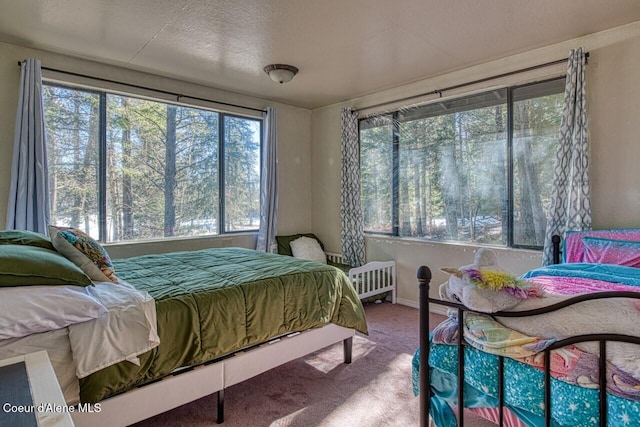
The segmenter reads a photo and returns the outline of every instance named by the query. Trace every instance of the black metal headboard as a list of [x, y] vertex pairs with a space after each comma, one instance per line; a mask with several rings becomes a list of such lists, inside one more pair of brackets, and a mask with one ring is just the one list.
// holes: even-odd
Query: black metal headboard
[[562, 252], [560, 248], [561, 238], [559, 235], [553, 235], [552, 237], [553, 253], [553, 264], [559, 264], [560, 262]]

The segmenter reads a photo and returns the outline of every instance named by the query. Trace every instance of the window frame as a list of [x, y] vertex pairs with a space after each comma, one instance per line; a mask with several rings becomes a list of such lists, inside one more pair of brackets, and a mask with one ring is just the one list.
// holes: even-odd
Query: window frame
[[[453, 97], [449, 100], [462, 100], [481, 94], [490, 93], [496, 90], [506, 90], [506, 148], [505, 153], [507, 160], [506, 168], [507, 172], [507, 194], [505, 195], [507, 204], [506, 244], [497, 246], [515, 249], [543, 250], [543, 246], [515, 243], [514, 234], [514, 163], [513, 152], [514, 122], [513, 118], [514, 96], [514, 91], [540, 85], [549, 85], [558, 84], [566, 79], [566, 75], [521, 84], [489, 89]], [[359, 144], [363, 143], [360, 138], [361, 123], [378, 117], [387, 116], [391, 120], [392, 132], [392, 158], [393, 171], [392, 180], [391, 231], [385, 232], [364, 230], [364, 234], [388, 236], [404, 239], [416, 239], [413, 237], [400, 235], [399, 210], [400, 199], [399, 195], [400, 181], [399, 165], [400, 161], [400, 113], [408, 109], [402, 107], [396, 110], [383, 112], [358, 119]], [[546, 95], [563, 93], [563, 90], [533, 92], [525, 96], [518, 97], [517, 101], [538, 98]], [[485, 246], [496, 246], [491, 244], [469, 242], [454, 240], [435, 240], [417, 238], [421, 240], [439, 243], [471, 244]], [[442, 114], [426, 114], [420, 118], [438, 117]], [[437, 100], [423, 104], [424, 107], [441, 101]], [[360, 153], [362, 153], [362, 148], [360, 144]]]
[[[259, 195], [262, 190], [262, 170], [264, 143], [264, 117], [234, 113], [182, 102], [175, 102], [149, 96], [70, 83], [52, 79], [43, 78], [42, 86], [49, 86], [95, 94], [99, 97], [98, 162], [97, 173], [98, 195], [97, 199], [98, 227], [99, 236], [98, 241], [111, 244], [132, 244], [151, 241], [176, 239], [193, 239], [245, 233], [257, 233], [260, 228], [232, 231], [225, 230], [226, 225], [225, 210], [226, 201], [225, 190], [226, 181], [225, 176], [225, 146], [226, 142], [225, 127], [225, 117], [254, 121], [259, 123], [259, 170], [260, 178]], [[218, 203], [217, 234], [175, 236], [144, 239], [123, 240], [108, 242], [107, 237], [108, 226], [107, 221], [107, 152], [108, 148], [107, 137], [107, 99], [108, 95], [120, 96], [188, 108], [203, 110], [218, 114]]]

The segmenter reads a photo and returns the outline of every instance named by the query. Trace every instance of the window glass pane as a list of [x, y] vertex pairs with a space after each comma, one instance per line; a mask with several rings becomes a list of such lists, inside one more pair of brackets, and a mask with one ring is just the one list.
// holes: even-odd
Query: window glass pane
[[[372, 211], [386, 213], [385, 226], [377, 227], [395, 235], [429, 239], [538, 248], [542, 247], [553, 182], [553, 175], [562, 114], [564, 77], [511, 88], [510, 96], [508, 89], [497, 89], [464, 97], [436, 101], [419, 107], [402, 109], [392, 113], [397, 125], [397, 149], [393, 149], [395, 128], [391, 124], [391, 114], [387, 114], [385, 124], [378, 124], [371, 119], [360, 120], [363, 213], [367, 230], [377, 230], [369, 219]], [[373, 142], [387, 150], [373, 151]], [[512, 121], [507, 122], [507, 111], [513, 111]], [[387, 186], [377, 184], [388, 177]]]
[[107, 232], [109, 241], [135, 240], [179, 236], [217, 234], [218, 200], [218, 113], [204, 110], [115, 95], [107, 95]]
[[43, 96], [48, 155], [49, 176], [50, 180], [51, 222], [58, 225], [78, 228], [95, 238], [99, 238], [98, 221], [98, 185], [97, 181], [98, 171], [99, 103], [99, 95], [95, 93], [67, 88], [44, 85]]
[[360, 121], [361, 191], [361, 198], [364, 226], [364, 230], [372, 232], [392, 233], [393, 170], [392, 120], [388, 115]]
[[[507, 190], [506, 123], [506, 105], [501, 96], [493, 98], [501, 102], [485, 103], [479, 108], [469, 108], [468, 102], [464, 108], [447, 108], [446, 102], [442, 104], [444, 113], [436, 116], [406, 120], [400, 122], [399, 159], [399, 235], [438, 240], [447, 240], [493, 244], [506, 244], [503, 216], [506, 211]], [[495, 91], [501, 95], [503, 91]]]
[[553, 81], [514, 89], [513, 120], [514, 209], [513, 214], [513, 232], [515, 245], [532, 246], [543, 246], [544, 236], [546, 225], [546, 217], [549, 209], [556, 153], [561, 122], [563, 98], [563, 78]]
[[[255, 230], [259, 229], [262, 119], [231, 116], [213, 111], [97, 91], [68, 88], [46, 83], [44, 87], [44, 103], [50, 173], [51, 220], [57, 224], [80, 228], [96, 238], [104, 237], [107, 242], [219, 234], [226, 231]], [[105, 201], [100, 200], [98, 192], [101, 185], [106, 188]], [[225, 209], [224, 225], [221, 220], [221, 206]], [[99, 158], [104, 143], [105, 159]], [[225, 167], [221, 172], [220, 162], [223, 155]]]
[[260, 223], [260, 151], [261, 130], [260, 121], [240, 117], [224, 116], [225, 140], [224, 146], [225, 170], [225, 231], [258, 230]]

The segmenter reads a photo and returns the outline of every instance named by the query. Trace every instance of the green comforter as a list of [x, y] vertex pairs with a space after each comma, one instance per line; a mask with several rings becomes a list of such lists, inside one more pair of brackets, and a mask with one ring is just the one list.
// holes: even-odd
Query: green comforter
[[334, 267], [300, 259], [239, 248], [224, 248], [164, 254], [149, 255], [114, 261], [117, 276], [141, 290], [147, 291], [155, 299], [160, 343], [158, 347], [140, 356], [140, 367], [126, 361], [109, 367], [80, 380], [82, 402], [95, 402], [139, 384], [163, 377], [179, 367], [199, 364], [287, 333], [320, 327], [328, 323], [333, 323], [367, 333], [364, 311], [356, 293], [345, 274]]

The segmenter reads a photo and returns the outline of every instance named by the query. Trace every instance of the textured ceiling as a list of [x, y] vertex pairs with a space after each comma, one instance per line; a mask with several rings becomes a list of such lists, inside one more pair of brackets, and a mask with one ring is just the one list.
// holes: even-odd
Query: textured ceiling
[[[471, 65], [549, 45], [640, 20], [640, 0], [267, 0], [0, 0], [0, 41], [77, 56], [308, 108], [320, 107]], [[269, 63], [288, 63], [301, 70], [291, 83], [280, 85], [270, 80], [262, 70]]]

